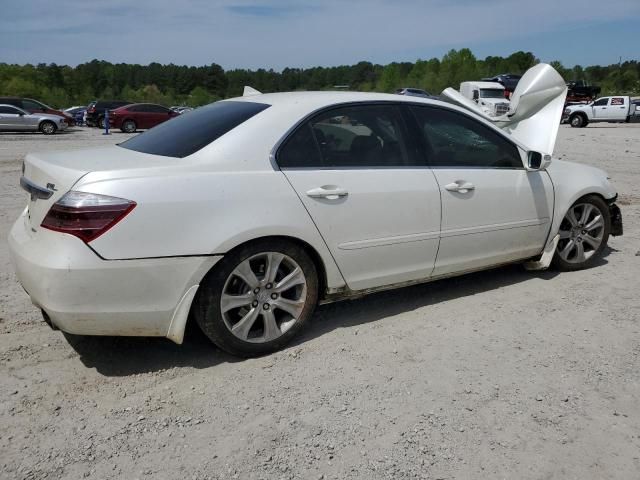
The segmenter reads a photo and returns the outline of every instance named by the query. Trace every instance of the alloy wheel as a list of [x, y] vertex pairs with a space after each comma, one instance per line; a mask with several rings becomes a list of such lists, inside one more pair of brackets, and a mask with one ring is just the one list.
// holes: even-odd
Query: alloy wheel
[[272, 341], [280, 337], [298, 321], [304, 310], [307, 293], [307, 280], [302, 269], [291, 257], [279, 252], [264, 252], [252, 256], [239, 264], [231, 273], [225, 282], [220, 300], [221, 313], [226, 326], [234, 336], [244, 341], [254, 343], [263, 343]]
[[570, 263], [582, 263], [592, 257], [602, 244], [604, 238], [605, 226], [604, 215], [596, 205], [589, 203], [580, 203], [571, 207], [565, 216], [562, 222], [559, 230], [560, 238], [557, 249], [558, 253], [563, 260]]
[[43, 133], [47, 134], [51, 134], [55, 132], [55, 125], [49, 122], [45, 122], [42, 126], [42, 129]]

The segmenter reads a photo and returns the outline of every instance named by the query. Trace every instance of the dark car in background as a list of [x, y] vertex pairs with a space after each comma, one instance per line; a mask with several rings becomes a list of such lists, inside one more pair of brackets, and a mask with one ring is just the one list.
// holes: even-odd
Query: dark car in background
[[400, 88], [395, 91], [395, 93], [400, 95], [415, 96], [425, 98], [437, 98], [428, 92], [424, 90], [415, 88], [405, 87], [407, 88]]
[[138, 103], [124, 106], [109, 112], [110, 127], [119, 128], [126, 133], [132, 133], [139, 129], [149, 129], [172, 118], [181, 114], [167, 107], [161, 105], [148, 103]]
[[513, 93], [518, 83], [522, 76], [520, 75], [506, 73], [508, 74], [500, 74], [493, 77], [483, 78], [482, 81], [493, 82], [499, 83], [504, 86], [505, 90], [505, 97], [509, 93]]
[[33, 114], [43, 114], [56, 115], [63, 118], [68, 126], [73, 126], [75, 122], [72, 116], [62, 111], [54, 109], [47, 105], [34, 99], [19, 97], [0, 97], [0, 104], [8, 105], [12, 105]]
[[87, 106], [86, 119], [86, 125], [103, 128], [105, 127], [104, 120], [106, 110], [113, 110], [123, 106], [131, 104], [133, 102], [120, 100], [97, 100], [92, 102]]

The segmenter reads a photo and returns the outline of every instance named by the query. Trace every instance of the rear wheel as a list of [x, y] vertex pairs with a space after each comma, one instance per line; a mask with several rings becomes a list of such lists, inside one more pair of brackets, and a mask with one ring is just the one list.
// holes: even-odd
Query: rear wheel
[[137, 126], [134, 120], [125, 120], [122, 125], [121, 130], [126, 133], [133, 133], [137, 130]]
[[608, 205], [598, 196], [587, 196], [577, 201], [567, 212], [560, 226], [559, 233], [560, 237], [553, 261], [553, 265], [560, 270], [570, 271], [583, 269], [592, 266], [600, 256], [607, 243], [611, 228], [611, 223]]
[[45, 121], [41, 123], [39, 128], [42, 133], [46, 135], [50, 135], [54, 134], [57, 130], [57, 126], [53, 122], [49, 121]]
[[250, 357], [271, 353], [283, 347], [306, 326], [316, 306], [318, 295], [318, 279], [315, 265], [304, 249], [293, 243], [270, 239], [242, 246], [223, 258], [202, 282], [194, 307], [194, 315], [203, 332], [222, 350], [237, 356]]

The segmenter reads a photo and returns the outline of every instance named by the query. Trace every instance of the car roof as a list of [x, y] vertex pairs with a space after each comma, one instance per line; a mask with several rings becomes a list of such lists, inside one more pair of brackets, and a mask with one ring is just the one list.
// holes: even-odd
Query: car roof
[[287, 92], [252, 95], [227, 99], [226, 101], [244, 101], [268, 104], [279, 109], [282, 107], [287, 108], [292, 108], [297, 111], [306, 110], [311, 111], [334, 105], [356, 102], [396, 102], [436, 104], [447, 105], [451, 104], [440, 101], [421, 97], [409, 97], [401, 95], [384, 93], [366, 92], [322, 91], [301, 91], [299, 92]]

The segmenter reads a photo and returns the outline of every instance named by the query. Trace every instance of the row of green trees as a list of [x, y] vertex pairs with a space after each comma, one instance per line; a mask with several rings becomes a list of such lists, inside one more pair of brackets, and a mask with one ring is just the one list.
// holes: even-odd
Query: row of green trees
[[[540, 61], [530, 52], [516, 52], [507, 57], [489, 56], [483, 60], [476, 58], [470, 49], [450, 50], [441, 58], [383, 65], [362, 62], [348, 66], [301, 68], [286, 68], [280, 72], [262, 69], [255, 70], [237, 69], [225, 71], [218, 64], [196, 67], [154, 63], [147, 65], [113, 63], [95, 60], [73, 67], [53, 64], [23, 65], [0, 63], [0, 95], [13, 95], [35, 98], [56, 107], [83, 105], [96, 98], [151, 102], [172, 105], [180, 104], [198, 106], [220, 99], [240, 95], [245, 84], [264, 92], [331, 89], [341, 85], [353, 90], [390, 92], [401, 87], [411, 86], [438, 93], [448, 86], [457, 87], [461, 81], [478, 79], [502, 73], [522, 73]], [[560, 62], [551, 62], [566, 80], [583, 79], [602, 86], [603, 93], [640, 94], [640, 61], [629, 61], [615, 65], [565, 68]]]

